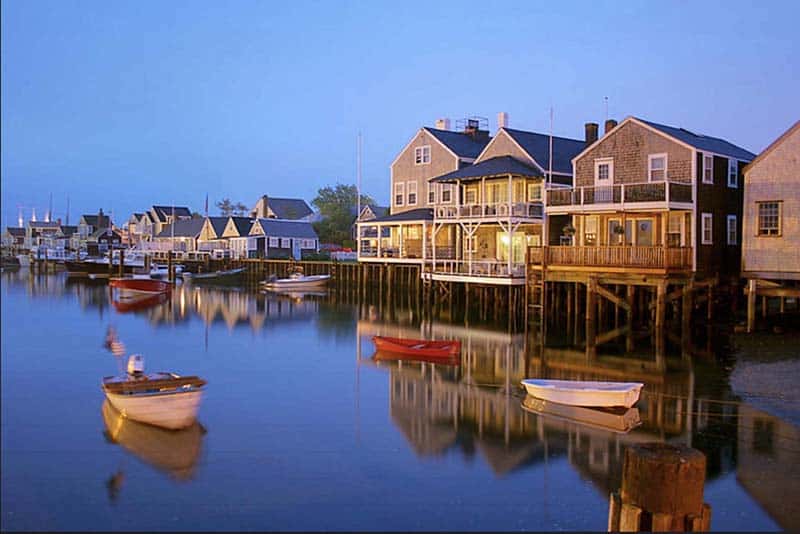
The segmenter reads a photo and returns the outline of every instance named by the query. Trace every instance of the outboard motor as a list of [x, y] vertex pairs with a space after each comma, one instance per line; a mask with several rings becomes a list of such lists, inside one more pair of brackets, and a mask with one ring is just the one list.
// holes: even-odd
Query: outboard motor
[[144, 360], [143, 355], [135, 354], [131, 355], [128, 361], [127, 371], [130, 376], [135, 377], [139, 377], [143, 375], [144, 369]]

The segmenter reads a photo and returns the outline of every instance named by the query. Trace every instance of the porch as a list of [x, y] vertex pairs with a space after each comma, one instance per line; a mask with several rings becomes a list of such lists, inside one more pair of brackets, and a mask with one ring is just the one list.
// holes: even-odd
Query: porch
[[694, 201], [692, 184], [688, 183], [671, 181], [667, 182], [647, 182], [620, 184], [605, 186], [590, 186], [560, 189], [551, 189], [547, 191], [547, 213], [561, 213], [574, 212], [576, 208], [580, 211], [596, 211], [614, 209], [691, 209]]
[[358, 221], [357, 226], [357, 253], [358, 261], [370, 262], [421, 263], [427, 255], [432, 253], [431, 239], [433, 214], [431, 209], [421, 209], [377, 218], [367, 221]]
[[564, 267], [615, 269], [625, 270], [684, 271], [692, 269], [693, 257], [693, 247], [636, 246], [632, 245], [617, 245], [615, 246], [564, 246], [530, 247], [528, 252], [529, 263], [533, 265], [546, 265], [548, 269]]

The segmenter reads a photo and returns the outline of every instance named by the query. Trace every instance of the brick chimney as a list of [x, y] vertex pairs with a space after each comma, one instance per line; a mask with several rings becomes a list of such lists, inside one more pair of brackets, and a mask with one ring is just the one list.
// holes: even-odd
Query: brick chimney
[[612, 130], [618, 124], [616, 120], [612, 119], [606, 119], [604, 125], [604, 135], [608, 134], [610, 130]]
[[585, 141], [586, 147], [598, 140], [598, 132], [599, 126], [597, 123], [589, 122], [585, 124]]

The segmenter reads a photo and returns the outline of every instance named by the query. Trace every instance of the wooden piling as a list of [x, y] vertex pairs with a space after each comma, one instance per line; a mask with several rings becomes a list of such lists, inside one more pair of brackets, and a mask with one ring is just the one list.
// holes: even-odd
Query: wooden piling
[[120, 278], [124, 276], [124, 249], [120, 249], [120, 261], [119, 266], [118, 275]]
[[750, 333], [754, 330], [755, 323], [757, 288], [757, 279], [748, 279], [747, 304], [747, 332]]
[[591, 275], [588, 279], [586, 294], [586, 356], [593, 359], [596, 355], [596, 320], [595, 315], [596, 311], [597, 289], [597, 278]]

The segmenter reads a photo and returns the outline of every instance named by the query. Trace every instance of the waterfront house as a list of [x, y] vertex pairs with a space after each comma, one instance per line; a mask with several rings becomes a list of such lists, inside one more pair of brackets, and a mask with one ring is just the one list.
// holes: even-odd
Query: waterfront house
[[259, 218], [271, 218], [289, 220], [302, 220], [309, 221], [314, 213], [305, 201], [301, 199], [269, 197], [268, 195], [263, 195], [256, 203], [254, 207], [250, 212], [250, 217], [254, 219]]
[[184, 206], [175, 206], [153, 205], [148, 211], [150, 221], [152, 221], [150, 225], [146, 225], [143, 229], [142, 236], [143, 240], [149, 240], [162, 232], [165, 226], [169, 224], [174, 220], [187, 220], [193, 218], [190, 209]]
[[25, 228], [25, 237], [23, 243], [23, 247], [31, 251], [35, 251], [39, 248], [56, 248], [56, 242], [60, 235], [60, 222], [54, 221], [28, 221]]
[[390, 214], [376, 217], [365, 222], [358, 221], [358, 237], [357, 244], [359, 261], [420, 263], [426, 255], [423, 243], [429, 243], [432, 234], [433, 206], [455, 204], [456, 200], [453, 183], [432, 183], [431, 179], [451, 172], [472, 164], [489, 142], [490, 138], [485, 119], [471, 118], [456, 122], [457, 131], [451, 131], [449, 119], [438, 119], [435, 128], [423, 127], [413, 136], [391, 164], [390, 190], [391, 194]]
[[144, 213], [138, 212], [134, 212], [124, 226], [127, 238], [125, 243], [130, 247], [135, 247], [142, 241], [142, 226], [141, 221]]
[[310, 222], [304, 221], [290, 221], [266, 218], [259, 218], [254, 221], [250, 229], [243, 252], [240, 245], [238, 254], [244, 257], [255, 258], [284, 259], [291, 258], [299, 260], [305, 255], [318, 253], [319, 247], [319, 239]]
[[25, 228], [21, 227], [6, 227], [6, 229], [2, 235], [2, 246], [5, 248], [20, 248], [24, 245], [25, 237]]
[[75, 242], [74, 238], [78, 233], [78, 229], [77, 225], [60, 225], [60, 234], [57, 238], [56, 243], [56, 248], [71, 250], [79, 250], [73, 246]]
[[177, 220], [165, 226], [160, 233], [154, 236], [151, 245], [151, 250], [170, 251], [185, 253], [196, 252], [198, 247], [197, 242], [206, 221], [200, 218], [190, 218]]
[[249, 256], [248, 245], [248, 237], [254, 222], [253, 218], [238, 216], [229, 216], [222, 234], [222, 237], [228, 241], [228, 246], [232, 258], [246, 258]]
[[73, 236], [72, 246], [74, 250], [83, 251], [87, 251], [89, 237], [98, 230], [107, 228], [112, 225], [110, 217], [104, 214], [102, 208], [95, 214], [85, 214], [80, 217], [77, 227], [77, 236]]
[[104, 256], [110, 250], [118, 249], [122, 248], [122, 238], [120, 233], [116, 230], [109, 227], [96, 229], [86, 240], [86, 251], [89, 256]]
[[744, 168], [744, 214], [743, 219], [741, 277], [748, 279], [748, 291], [753, 296], [748, 301], [748, 328], [752, 330], [756, 293], [765, 296], [781, 297], [780, 306], [782, 311], [784, 304], [783, 297], [800, 297], [800, 200], [800, 121], [798, 121]]
[[197, 242], [198, 251], [207, 253], [214, 258], [221, 258], [228, 257], [229, 253], [229, 239], [222, 237], [228, 222], [228, 217], [220, 216], [210, 216], [205, 218]]
[[[357, 207], [352, 207], [350, 212], [353, 217], [353, 221], [351, 227], [351, 237], [355, 242], [357, 239], [358, 223], [372, 221], [379, 217], [382, 217], [390, 214], [390, 210], [389, 206], [365, 205], [361, 209], [360, 213], [357, 212]], [[377, 231], [375, 226], [370, 227], [365, 226], [364, 235], [362, 235], [365, 245], [365, 249], [377, 247]], [[389, 237], [389, 228], [384, 228], [385, 237]]]
[[612, 120], [606, 121], [604, 135], [597, 140], [597, 123], [586, 124], [587, 147], [573, 158], [574, 187], [548, 190], [545, 208], [550, 227], [545, 254], [544, 262], [549, 271], [578, 271], [586, 273], [696, 274], [698, 278], [717, 275], [737, 278], [741, 243], [742, 184], [741, 179], [742, 167], [755, 157], [752, 153], [725, 140], [629, 116], [619, 124]]

